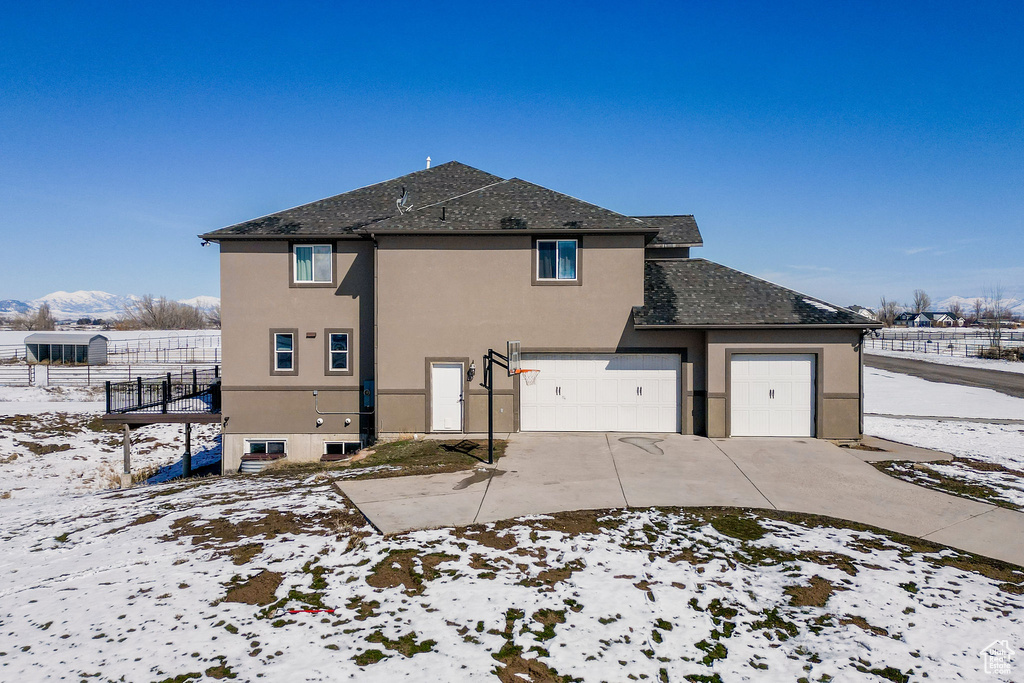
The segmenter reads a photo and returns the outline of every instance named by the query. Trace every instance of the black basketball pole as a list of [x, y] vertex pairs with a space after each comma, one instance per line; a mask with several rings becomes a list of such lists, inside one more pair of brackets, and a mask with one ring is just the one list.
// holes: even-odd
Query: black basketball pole
[[484, 379], [483, 386], [488, 390], [488, 464], [494, 464], [493, 452], [494, 448], [493, 423], [493, 365], [496, 364], [509, 370], [508, 358], [500, 353], [496, 353], [493, 349], [489, 349], [483, 359], [484, 371]]

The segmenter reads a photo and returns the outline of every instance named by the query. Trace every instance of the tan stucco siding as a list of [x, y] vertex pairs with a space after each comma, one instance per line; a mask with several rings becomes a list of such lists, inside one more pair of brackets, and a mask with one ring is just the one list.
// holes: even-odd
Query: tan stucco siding
[[[338, 241], [334, 257], [335, 286], [323, 288], [294, 288], [289, 286], [290, 249], [287, 240], [226, 242], [221, 245], [223, 380], [226, 387], [315, 385], [322, 386], [358, 386], [361, 376], [372, 377], [372, 310], [373, 260], [372, 244], [364, 241]], [[355, 352], [350, 354], [352, 375], [327, 375], [324, 367], [325, 329], [352, 328]], [[269, 331], [276, 328], [296, 330], [298, 376], [273, 376], [270, 372], [271, 355]], [[315, 338], [307, 338], [307, 333], [315, 333]]]
[[[372, 320], [373, 244], [362, 241], [338, 241], [333, 258], [334, 282], [332, 287], [299, 288], [290, 286], [290, 245], [286, 240], [227, 242], [221, 244], [223, 423], [224, 434], [222, 472], [236, 472], [244, 447], [244, 438], [269, 437], [288, 438], [290, 460], [319, 459], [325, 440], [359, 440], [360, 429], [369, 429], [371, 422], [359, 416], [320, 415], [316, 412], [312, 390], [318, 390], [319, 410], [326, 412], [361, 410], [361, 381], [373, 376]], [[296, 375], [274, 375], [271, 371], [270, 329], [295, 329]], [[349, 361], [352, 374], [333, 374], [325, 371], [326, 329], [351, 330]]]
[[729, 421], [730, 400], [728, 395], [729, 359], [731, 353], [814, 353], [816, 357], [816, 416], [817, 436], [822, 438], [849, 439], [860, 439], [860, 358], [859, 353], [860, 331], [852, 329], [805, 329], [777, 330], [708, 330], [707, 335], [707, 423], [708, 435], [714, 437], [729, 437]]
[[[520, 339], [524, 348], [616, 348], [631, 321], [631, 307], [643, 304], [643, 237], [638, 235], [608, 236], [582, 236], [579, 254], [582, 286], [532, 285], [535, 254], [530, 235], [488, 236], [451, 236], [437, 237], [380, 237], [379, 262], [379, 389], [425, 389], [424, 357], [468, 357], [478, 361], [489, 347], [503, 352], [506, 339]], [[508, 377], [500, 377], [496, 388], [512, 388]]]

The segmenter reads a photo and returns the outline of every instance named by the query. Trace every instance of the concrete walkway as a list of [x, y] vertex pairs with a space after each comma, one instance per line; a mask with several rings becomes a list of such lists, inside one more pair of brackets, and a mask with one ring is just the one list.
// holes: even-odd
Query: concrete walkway
[[505, 456], [493, 468], [483, 467], [467, 472], [373, 480], [339, 482], [339, 487], [384, 534], [444, 526], [458, 526], [568, 510], [660, 506], [729, 506], [774, 509], [823, 515], [859, 522], [910, 535], [1024, 566], [1024, 514], [919, 487], [882, 474], [864, 460], [864, 456], [877, 454], [844, 449], [819, 439], [712, 439], [685, 435], [569, 434], [529, 433], [512, 435]]

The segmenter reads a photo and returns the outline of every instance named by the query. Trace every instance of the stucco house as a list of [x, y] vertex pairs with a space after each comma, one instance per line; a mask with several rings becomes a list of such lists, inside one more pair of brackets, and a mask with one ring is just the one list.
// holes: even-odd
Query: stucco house
[[445, 437], [487, 430], [486, 392], [475, 374], [487, 349], [504, 351], [507, 340], [521, 340], [522, 367], [540, 370], [534, 385], [502, 373], [495, 379], [495, 430], [677, 432], [713, 436], [773, 435], [855, 440], [862, 435], [861, 339], [877, 322], [843, 308], [691, 255], [703, 242], [693, 216], [626, 216], [519, 179], [504, 179], [455, 161], [201, 235], [220, 246], [223, 362], [223, 471], [237, 472], [243, 456], [312, 461], [339, 455], [369, 440], [436, 433]]

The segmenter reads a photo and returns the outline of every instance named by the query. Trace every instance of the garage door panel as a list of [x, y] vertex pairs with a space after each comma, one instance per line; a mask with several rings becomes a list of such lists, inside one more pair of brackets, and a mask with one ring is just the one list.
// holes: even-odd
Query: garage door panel
[[814, 436], [814, 354], [737, 354], [732, 357], [730, 392], [731, 413], [731, 436]]
[[523, 354], [523, 367], [539, 369], [541, 373], [532, 392], [520, 384], [520, 426], [524, 431], [549, 430], [574, 431], [679, 431], [680, 417], [680, 357], [672, 354]]

